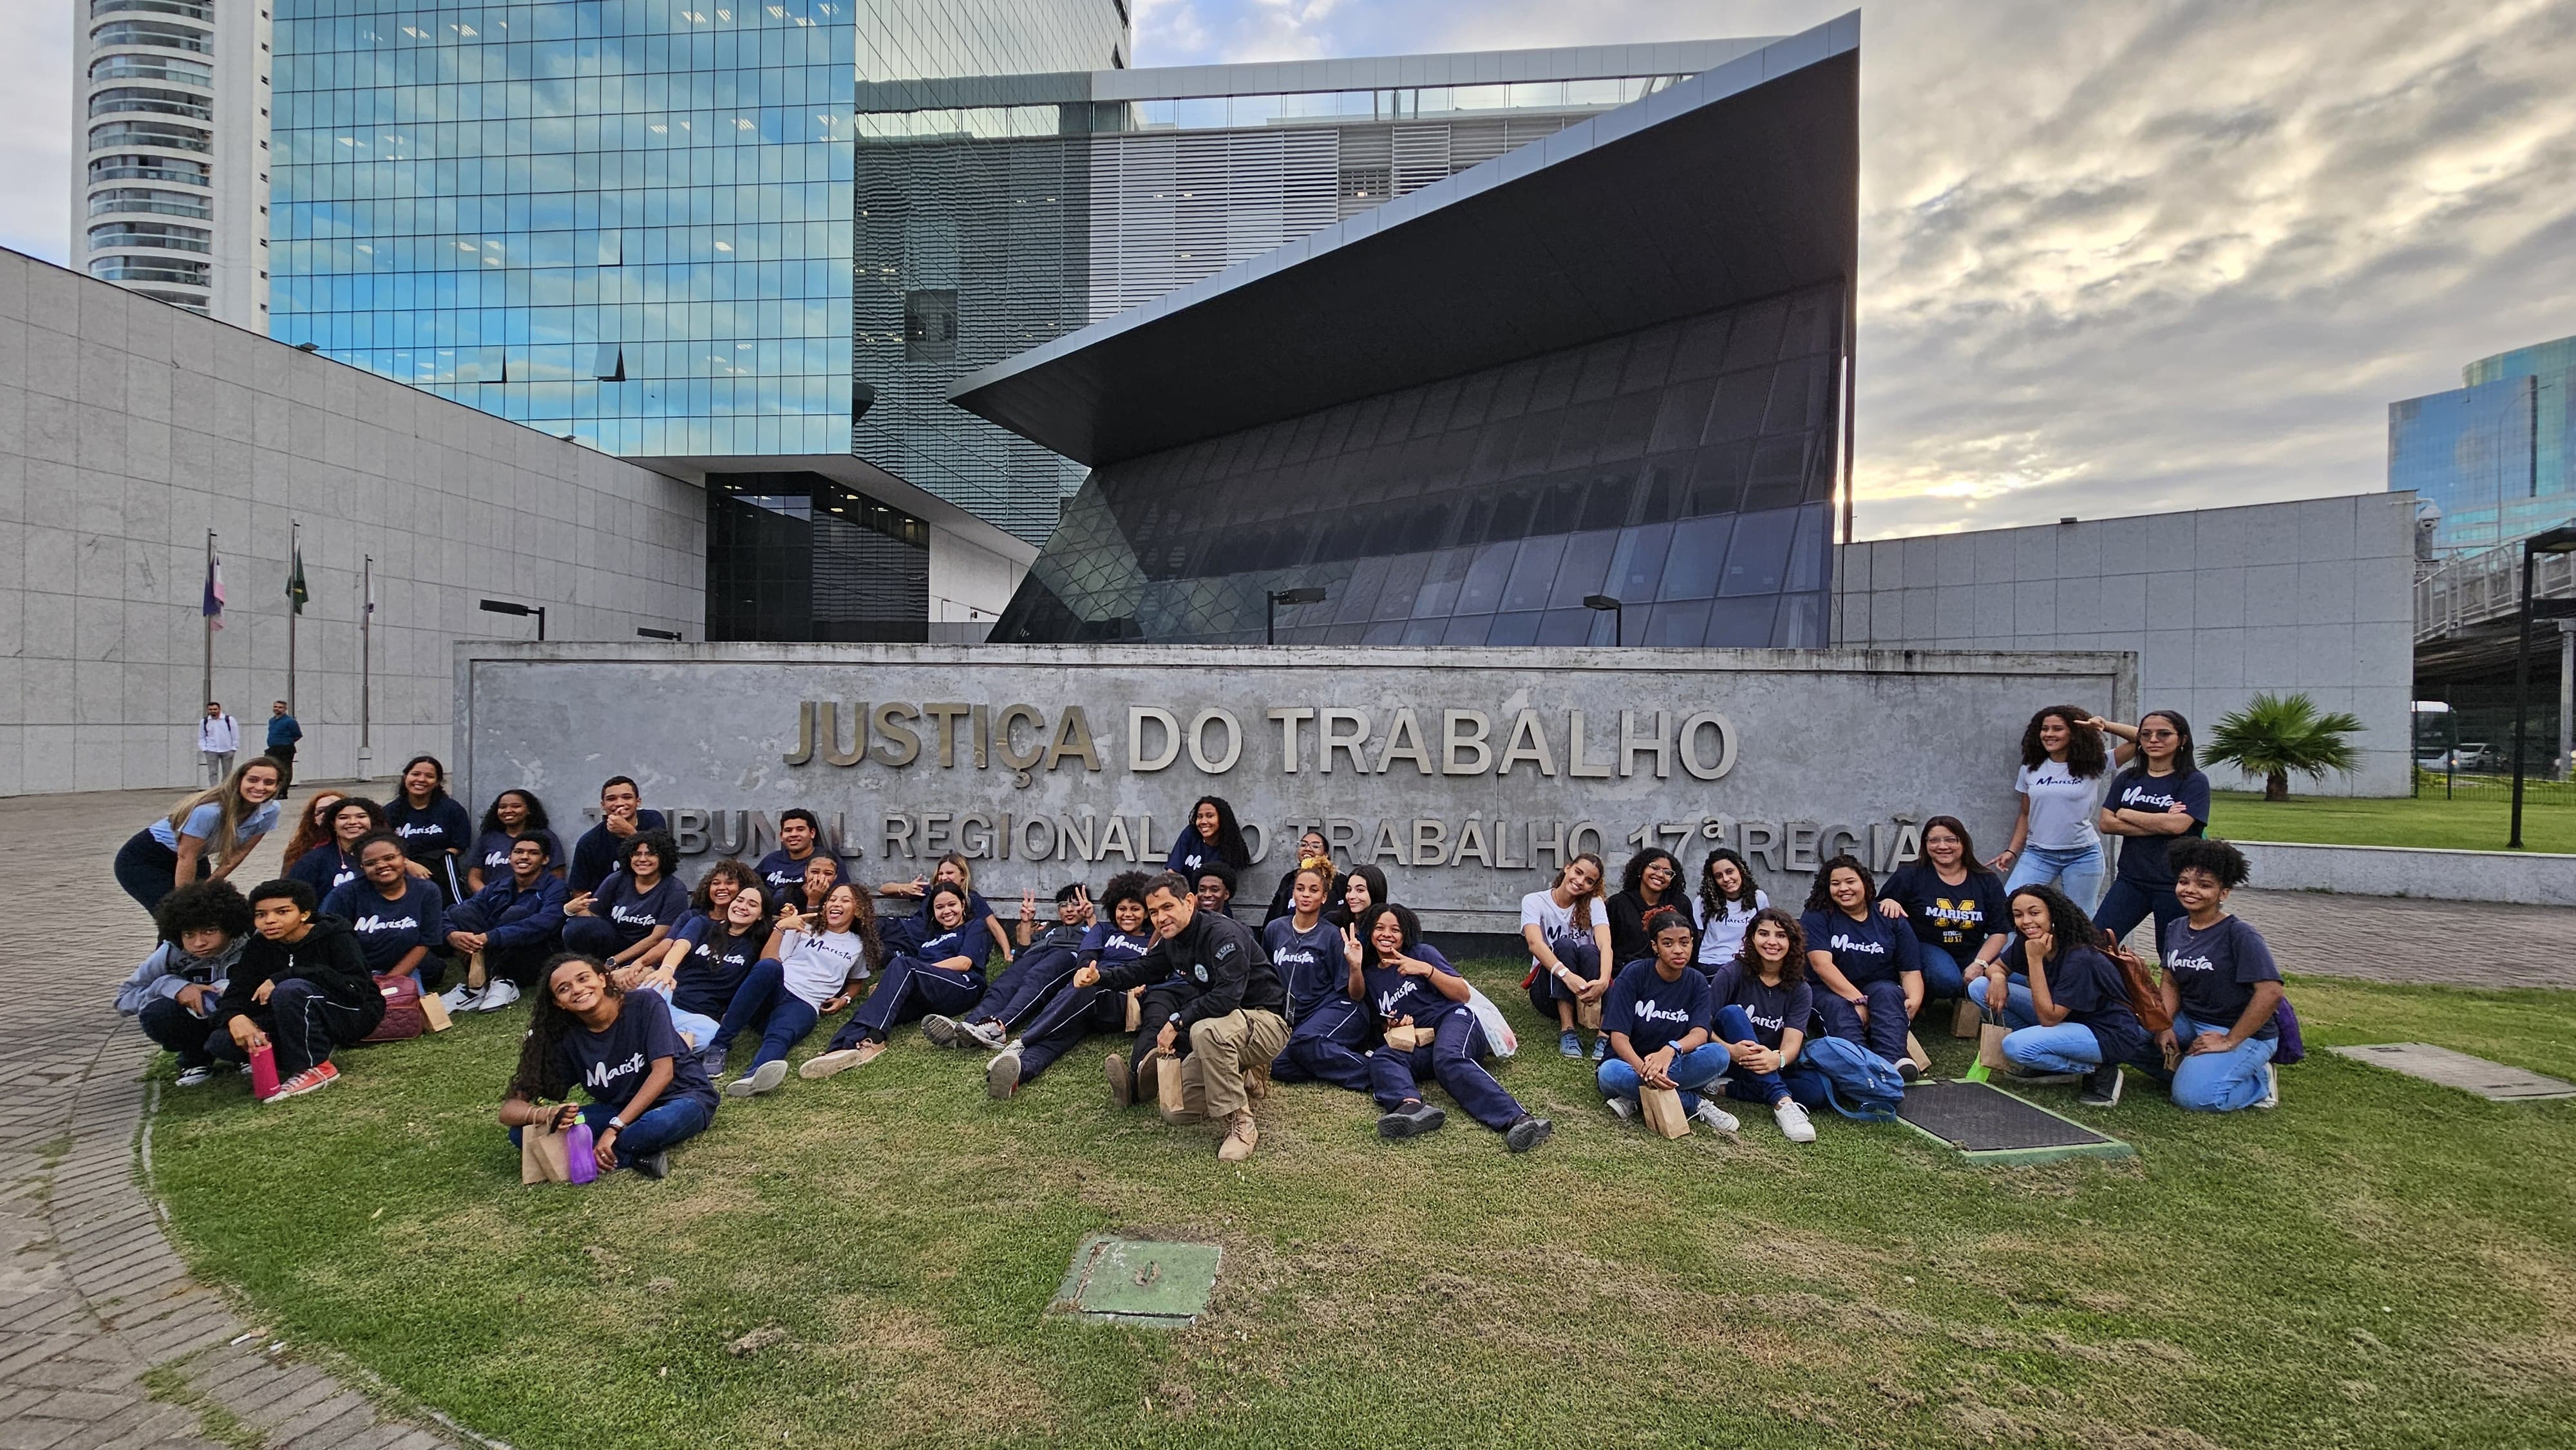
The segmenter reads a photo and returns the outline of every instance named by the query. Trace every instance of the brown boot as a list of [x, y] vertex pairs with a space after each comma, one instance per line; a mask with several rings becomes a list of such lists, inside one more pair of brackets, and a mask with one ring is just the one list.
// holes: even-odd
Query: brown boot
[[1124, 1051], [1111, 1051], [1106, 1057], [1104, 1067], [1113, 1106], [1124, 1109], [1131, 1106], [1134, 1100], [1133, 1086], [1128, 1057]]
[[1219, 1160], [1227, 1162], [1240, 1162], [1250, 1158], [1259, 1138], [1252, 1113], [1248, 1110], [1241, 1110], [1232, 1115], [1228, 1124], [1228, 1132], [1218, 1151]]
[[1246, 1068], [1242, 1074], [1247, 1098], [1255, 1102], [1264, 1101], [1269, 1094], [1272, 1084], [1270, 1063], [1264, 1062]]

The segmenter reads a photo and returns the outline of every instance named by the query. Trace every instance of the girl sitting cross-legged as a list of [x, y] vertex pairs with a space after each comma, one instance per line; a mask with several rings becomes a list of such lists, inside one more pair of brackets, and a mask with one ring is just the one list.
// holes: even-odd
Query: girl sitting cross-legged
[[[542, 1125], [559, 1132], [584, 1119], [592, 1125], [599, 1169], [632, 1168], [650, 1180], [668, 1175], [667, 1150], [707, 1128], [720, 1100], [697, 1060], [672, 1027], [666, 1000], [654, 991], [622, 992], [610, 983], [596, 958], [569, 953], [552, 959], [544, 969], [520, 1059], [498, 1116], [516, 1145], [525, 1128]], [[565, 1102], [576, 1083], [591, 1100], [585, 1107]]]
[[1645, 913], [1640, 927], [1654, 955], [1623, 966], [1605, 1001], [1603, 1023], [1613, 1054], [1597, 1071], [1597, 1083], [1617, 1116], [1635, 1117], [1644, 1087], [1673, 1089], [1686, 1113], [1720, 1132], [1735, 1132], [1741, 1124], [1702, 1093], [1710, 1083], [1726, 1075], [1733, 1062], [1727, 1047], [1711, 1038], [1711, 980], [1693, 966], [1695, 932], [1685, 910], [1659, 906]]
[[1764, 907], [1749, 922], [1738, 957], [1717, 969], [1711, 978], [1714, 1033], [1732, 1058], [1723, 1086], [1730, 1098], [1769, 1104], [1781, 1132], [1792, 1142], [1811, 1143], [1817, 1138], [1807, 1111], [1828, 1101], [1825, 1077], [1798, 1062], [1813, 1015], [1813, 990], [1809, 984], [1806, 942], [1799, 922], [1783, 910]]

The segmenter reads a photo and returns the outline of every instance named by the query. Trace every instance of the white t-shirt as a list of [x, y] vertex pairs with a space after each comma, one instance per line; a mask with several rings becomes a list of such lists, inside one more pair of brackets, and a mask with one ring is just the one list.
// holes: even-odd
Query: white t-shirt
[[2067, 764], [2045, 759], [2039, 768], [2022, 767], [2016, 774], [2015, 789], [2028, 798], [2027, 845], [2057, 851], [2080, 851], [2100, 843], [2094, 818], [2110, 781], [2110, 772], [2091, 779], [2078, 779]]
[[812, 933], [789, 931], [782, 940], [780, 961], [784, 971], [784, 986], [792, 994], [818, 1010], [825, 1001], [838, 994], [854, 975], [864, 975], [864, 944], [857, 934], [849, 931]]
[[1734, 961], [1739, 954], [1743, 938], [1754, 914], [1770, 905], [1767, 894], [1757, 888], [1754, 905], [1748, 907], [1732, 900], [1721, 903], [1720, 911], [1711, 916], [1694, 897], [1692, 904], [1695, 915], [1701, 918], [1698, 924], [1701, 936], [1697, 962], [1704, 967], [1716, 967]]
[[[1571, 905], [1560, 906], [1554, 900], [1550, 889], [1526, 894], [1521, 901], [1521, 923], [1524, 927], [1538, 925], [1543, 940], [1553, 943], [1565, 938], [1578, 936], [1589, 939], [1589, 932], [1578, 932], [1573, 925], [1573, 909]], [[1539, 965], [1533, 954], [1532, 965]]]

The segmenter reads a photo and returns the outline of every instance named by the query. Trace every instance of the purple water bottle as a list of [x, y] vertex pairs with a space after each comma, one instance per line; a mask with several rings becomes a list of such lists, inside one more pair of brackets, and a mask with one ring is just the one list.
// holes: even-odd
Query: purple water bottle
[[588, 1121], [578, 1119], [566, 1134], [569, 1180], [575, 1186], [593, 1183], [598, 1172], [593, 1131]]

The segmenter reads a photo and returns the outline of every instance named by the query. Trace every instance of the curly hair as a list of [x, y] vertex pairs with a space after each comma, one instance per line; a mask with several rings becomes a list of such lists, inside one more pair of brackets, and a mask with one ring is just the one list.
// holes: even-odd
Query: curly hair
[[1373, 938], [1374, 927], [1380, 917], [1392, 915], [1397, 922], [1402, 933], [1400, 950], [1409, 952], [1421, 943], [1419, 917], [1409, 908], [1393, 903], [1378, 903], [1364, 910], [1355, 923], [1354, 928], [1362, 947], [1364, 968], [1380, 965], [1380, 952]]
[[638, 851], [649, 849], [656, 853], [659, 875], [669, 877], [678, 865], [678, 850], [673, 836], [666, 831], [640, 831], [626, 840], [618, 849], [616, 859], [620, 869], [632, 875], [631, 860]]
[[[2008, 907], [2026, 895], [2038, 900], [2047, 911], [2054, 950], [2046, 964], [2053, 964], [2075, 947], [2101, 947], [2107, 943], [2107, 933], [2093, 925], [2088, 915], [2068, 897], [2054, 886], [2031, 884], [2014, 889], [2008, 898]], [[2036, 968], [2039, 964], [2029, 964], [2024, 947], [2025, 964]]]
[[1649, 944], [1667, 928], [1677, 927], [1696, 935], [1696, 929], [1687, 911], [1674, 906], [1657, 906], [1644, 913], [1642, 924]]
[[1104, 886], [1100, 905], [1114, 925], [1116, 907], [1123, 901], [1131, 900], [1143, 907], [1147, 887], [1155, 874], [1139, 870], [1130, 870], [1113, 875]]
[[[1699, 880], [1699, 900], [1705, 919], [1713, 922], [1724, 916], [1729, 905], [1753, 906], [1759, 898], [1759, 890], [1747, 859], [1732, 848], [1716, 847], [1709, 852], [1703, 863]], [[1721, 861], [1733, 863], [1742, 884], [1738, 893], [1731, 898], [1717, 888], [1714, 868]]]
[[2233, 890], [2250, 877], [2250, 865], [2241, 851], [2234, 845], [2224, 840], [2188, 837], [2173, 840], [2167, 847], [2166, 862], [2168, 869], [2177, 876], [2186, 869], [2200, 870], [2214, 877], [2224, 889]]
[[1840, 907], [1832, 898], [1830, 891], [1831, 879], [1835, 871], [1847, 868], [1855, 872], [1863, 888], [1864, 906], [1876, 897], [1876, 883], [1870, 869], [1858, 857], [1845, 853], [1831, 858], [1822, 864], [1814, 875], [1804, 909], [1808, 911], [1840, 911]]
[[[850, 892], [854, 905], [850, 929], [860, 938], [871, 973], [883, 971], [887, 955], [879, 934], [878, 922], [870, 892], [847, 880], [835, 884], [826, 895], [823, 905], [827, 907], [832, 895], [844, 891]], [[943, 882], [924, 895], [925, 910], [937, 895], [944, 891], [957, 896], [961, 903], [969, 908], [968, 923], [972, 921], [969, 894]]]
[[1562, 883], [1575, 865], [1589, 863], [1595, 872], [1596, 886], [1591, 894], [1577, 897], [1572, 906], [1571, 924], [1577, 929], [1588, 933], [1592, 926], [1592, 904], [1601, 898], [1602, 886], [1607, 880], [1606, 862], [1595, 852], [1583, 852], [1566, 862], [1550, 880], [1550, 891]]
[[1191, 808], [1184, 831], [1195, 834], [1197, 809], [1201, 806], [1214, 806], [1218, 819], [1218, 830], [1212, 844], [1220, 857], [1230, 866], [1238, 870], [1251, 865], [1251, 858], [1236, 813], [1228, 800], [1218, 796], [1203, 796], [1196, 801]]
[[1780, 983], [1785, 988], [1805, 981], [1807, 970], [1807, 947], [1801, 923], [1795, 916], [1777, 907], [1765, 907], [1755, 913], [1749, 921], [1735, 961], [1745, 971], [1759, 977], [1761, 963], [1754, 950], [1755, 931], [1766, 922], [1778, 925], [1786, 932], [1789, 953], [1780, 970]]
[[331, 837], [330, 819], [340, 802], [350, 798], [347, 793], [326, 789], [315, 794], [298, 814], [296, 823], [281, 858], [290, 865]]
[[1659, 846], [1647, 846], [1634, 853], [1624, 865], [1620, 890], [1643, 899], [1643, 880], [1646, 869], [1656, 861], [1661, 860], [1669, 865], [1672, 878], [1660, 900], [1647, 905], [1659, 905], [1678, 900], [1687, 900], [1684, 865], [1672, 852]]
[[605, 996], [622, 1003], [623, 995], [598, 958], [578, 953], [559, 953], [549, 958], [538, 976], [538, 988], [531, 996], [531, 1021], [516, 1068], [504, 1096], [532, 1101], [563, 1100], [569, 1096], [573, 1083], [563, 1071], [557, 1048], [572, 1031], [581, 1026], [580, 1019], [556, 1001], [552, 985], [557, 971], [569, 964], [582, 964], [601, 976]]
[[532, 792], [518, 788], [506, 788], [495, 795], [483, 814], [479, 827], [482, 832], [503, 832], [507, 829], [499, 818], [498, 809], [501, 798], [514, 795], [520, 798], [525, 808], [525, 815], [521, 828], [523, 833], [550, 830], [550, 820], [541, 802]]
[[250, 904], [229, 881], [217, 879], [198, 882], [179, 888], [164, 898], [154, 915], [160, 940], [176, 945], [188, 931], [212, 928], [220, 931], [230, 940], [246, 936], [254, 929]]
[[2068, 729], [2067, 766], [2078, 779], [2092, 780], [2101, 777], [2108, 768], [2109, 758], [2102, 732], [2085, 724], [2092, 713], [2075, 706], [2056, 705], [2042, 708], [2032, 716], [2026, 727], [2021, 746], [2022, 762], [2027, 769], [2037, 770], [2049, 761], [2049, 755], [2041, 740], [2042, 724], [2052, 716], [2061, 720]]
[[703, 914], [714, 915], [715, 909], [710, 892], [711, 885], [719, 880], [731, 881], [738, 890], [744, 887], [760, 887], [766, 892], [766, 884], [752, 868], [737, 858], [727, 857], [710, 864], [692, 890], [690, 899], [692, 907]]

